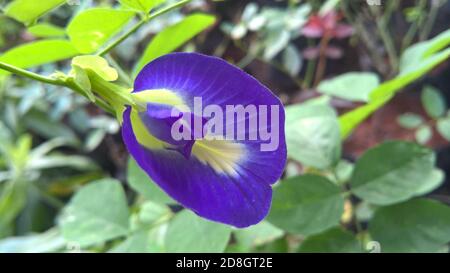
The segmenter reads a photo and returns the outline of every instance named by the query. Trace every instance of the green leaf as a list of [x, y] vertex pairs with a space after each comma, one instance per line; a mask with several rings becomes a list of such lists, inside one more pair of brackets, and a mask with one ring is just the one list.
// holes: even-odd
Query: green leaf
[[59, 27], [52, 24], [46, 23], [41, 23], [32, 26], [27, 29], [27, 31], [31, 34], [36, 37], [43, 38], [58, 38], [65, 37], [65, 32], [64, 28]]
[[89, 157], [72, 155], [66, 155], [63, 154], [59, 155], [50, 155], [30, 161], [27, 168], [34, 170], [40, 170], [52, 168], [70, 167], [76, 170], [82, 171], [86, 171], [97, 170], [98, 168], [95, 162], [90, 159]]
[[406, 129], [415, 129], [419, 127], [424, 121], [422, 117], [420, 115], [412, 113], [407, 113], [400, 115], [397, 120], [400, 126], [401, 126]]
[[108, 64], [107, 60], [99, 56], [91, 55], [84, 56], [78, 56], [72, 59], [72, 66], [77, 66], [81, 68], [95, 73], [99, 76], [106, 81], [114, 81], [118, 79], [118, 74], [117, 70], [113, 68]]
[[403, 54], [401, 58], [400, 65], [400, 69], [401, 75], [417, 69], [422, 65], [424, 60], [446, 47], [450, 44], [450, 30], [447, 30], [432, 39], [423, 42], [417, 43], [408, 48]]
[[43, 253], [54, 252], [61, 249], [65, 246], [65, 241], [60, 234], [59, 230], [55, 229], [51, 229], [43, 233], [24, 236], [18, 237], [10, 237], [0, 241], [0, 253]]
[[347, 231], [343, 230], [339, 227], [337, 227], [327, 231], [323, 233], [308, 237], [303, 241], [299, 248], [298, 252], [305, 253], [358, 253], [362, 252], [361, 244], [354, 235]]
[[172, 213], [169, 207], [164, 205], [152, 202], [145, 202], [141, 207], [138, 216], [141, 223], [149, 225], [155, 225], [159, 223], [163, 222], [170, 218], [172, 215]]
[[288, 156], [300, 162], [306, 166], [313, 167], [320, 169], [325, 169], [331, 167], [339, 161], [341, 153], [341, 147], [339, 126], [335, 112], [331, 107], [324, 105], [300, 105], [287, 106], [286, 111], [286, 137], [288, 149]]
[[438, 169], [434, 169], [424, 181], [424, 182], [421, 187], [417, 190], [416, 191], [416, 196], [421, 196], [427, 194], [431, 192], [440, 186], [441, 186], [445, 179], [445, 174], [442, 170]]
[[[60, 39], [53, 39], [49, 40], [41, 40], [18, 46], [7, 51], [0, 56], [0, 61], [22, 68], [28, 68], [62, 60], [72, 57], [78, 54], [78, 52], [69, 41]], [[4, 71], [0, 70], [0, 74], [7, 73]]]
[[[450, 48], [437, 52], [442, 47], [432, 46], [427, 52], [424, 57], [420, 59], [418, 63], [411, 66], [411, 69], [407, 69], [395, 78], [382, 84], [370, 93], [370, 102], [347, 113], [340, 117], [340, 122], [342, 138], [344, 139], [348, 137], [356, 126], [362, 122], [374, 112], [385, 104], [393, 97], [395, 93], [399, 91], [406, 86], [424, 75], [441, 63], [447, 60], [450, 56]], [[446, 31], [446, 35], [450, 34], [450, 31]]]
[[107, 42], [109, 39], [122, 30], [122, 29], [131, 19], [135, 14], [133, 11], [117, 10], [106, 8], [93, 8], [81, 12], [76, 15], [69, 24], [67, 28], [67, 33], [74, 46], [83, 54], [89, 54], [94, 52]]
[[71, 77], [67, 79], [68, 82], [72, 81], [82, 89], [87, 97], [91, 102], [95, 102], [96, 98], [94, 92], [93, 94], [91, 83], [89, 77], [87, 73], [84, 69], [79, 66], [75, 65], [72, 65], [72, 69], [70, 73]]
[[158, 253], [163, 252], [164, 249], [163, 242], [158, 238], [165, 234], [164, 233], [168, 226], [164, 225], [148, 230], [142, 230], [135, 233], [130, 236], [124, 241], [109, 251], [113, 253]]
[[299, 73], [302, 67], [302, 59], [301, 55], [297, 49], [294, 45], [291, 45], [287, 46], [283, 53], [283, 64], [285, 68], [289, 73], [290, 75], [295, 76]]
[[413, 143], [398, 141], [392, 141], [380, 145], [367, 151], [356, 163], [350, 185], [353, 193], [360, 198], [373, 204], [382, 205], [388, 205], [404, 201], [416, 195], [434, 168], [435, 156], [431, 150]]
[[448, 141], [450, 141], [450, 117], [445, 117], [447, 118], [439, 119], [437, 122], [437, 127], [436, 127], [440, 135], [446, 139]]
[[433, 134], [431, 127], [427, 125], [423, 125], [425, 126], [421, 126], [416, 132], [415, 135], [416, 141], [420, 144], [424, 145], [425, 144], [432, 138]]
[[285, 48], [286, 48], [290, 40], [291, 36], [290, 37], [290, 32], [284, 29], [279, 30], [270, 32], [265, 42], [264, 41], [265, 46], [265, 50], [264, 51], [263, 56], [265, 60], [271, 60], [275, 57]]
[[346, 113], [339, 118], [339, 122], [341, 134], [341, 138], [344, 139], [348, 137], [356, 127], [372, 114], [374, 112], [381, 107], [391, 99], [391, 96], [386, 96], [386, 97], [374, 100], [349, 112]]
[[318, 87], [318, 91], [324, 94], [331, 95], [345, 100], [354, 101], [360, 101], [365, 102], [369, 101], [369, 97], [370, 93], [378, 87], [380, 83], [379, 79], [377, 75], [373, 73], [363, 72], [351, 72], [339, 76], [334, 78], [330, 80], [325, 80], [320, 83]]
[[429, 116], [434, 118], [438, 118], [444, 115], [447, 109], [447, 105], [446, 104], [445, 99], [437, 89], [431, 86], [426, 86], [422, 92], [421, 97], [422, 103], [424, 108]]
[[149, 62], [165, 54], [167, 54], [175, 50], [204, 30], [214, 24], [216, 18], [212, 15], [197, 13], [185, 17], [182, 21], [163, 30], [156, 35], [148, 45], [144, 52], [144, 53], [137, 63], [135, 68], [135, 72], [139, 71]]
[[65, 208], [59, 222], [64, 237], [68, 242], [72, 242], [78, 244], [83, 247], [101, 243], [128, 234], [129, 230], [129, 212], [126, 197], [120, 182], [113, 179], [102, 179], [81, 188], [73, 197], [69, 203]]
[[267, 219], [274, 225], [292, 233], [307, 235], [319, 233], [330, 228], [338, 225], [344, 210], [344, 200], [341, 195], [340, 188], [324, 177], [313, 175], [304, 175], [287, 179], [280, 182], [280, 185], [274, 188], [273, 201], [271, 210]]
[[147, 200], [167, 204], [172, 204], [177, 203], [171, 198], [160, 188], [151, 179], [137, 164], [130, 156], [128, 163], [127, 180], [131, 188], [140, 194], [142, 194]]
[[224, 251], [230, 238], [231, 230], [228, 226], [206, 220], [187, 210], [183, 210], [174, 217], [168, 228], [165, 239], [168, 252], [181, 253], [179, 252], [200, 253], [206, 252], [215, 253], [219, 253]]
[[337, 182], [342, 185], [343, 184], [347, 183], [351, 178], [354, 168], [354, 164], [346, 160], [340, 160], [338, 164], [336, 165], [335, 170], [335, 174], [332, 174], [332, 175], [331, 179], [338, 180], [335, 182]]
[[28, 129], [33, 131], [38, 134], [46, 138], [55, 138], [59, 137], [64, 138], [67, 142], [74, 143], [78, 143], [79, 141], [76, 135], [71, 128], [62, 123], [56, 122], [49, 119], [45, 113], [34, 111], [32, 111], [24, 117], [23, 121], [26, 125]]
[[15, 0], [5, 7], [4, 11], [6, 15], [15, 19], [27, 25], [31, 24], [37, 19], [46, 13], [67, 1], [65, 0], [47, 0], [36, 2], [36, 0]]
[[233, 232], [238, 243], [244, 246], [249, 249], [255, 247], [269, 243], [283, 236], [284, 232], [280, 229], [274, 226], [266, 221], [264, 221], [248, 228], [242, 229], [238, 229]]
[[378, 209], [369, 225], [369, 231], [373, 239], [380, 243], [382, 252], [436, 252], [442, 247], [450, 241], [450, 207], [433, 200], [423, 199], [416, 199], [403, 203]]
[[26, 205], [27, 199], [27, 192], [28, 188], [26, 183], [23, 181], [7, 181], [9, 182], [0, 184], [0, 216], [0, 230], [4, 229], [13, 222]]
[[120, 3], [125, 6], [146, 13], [150, 12], [150, 10], [166, 2], [166, 0], [119, 0]]

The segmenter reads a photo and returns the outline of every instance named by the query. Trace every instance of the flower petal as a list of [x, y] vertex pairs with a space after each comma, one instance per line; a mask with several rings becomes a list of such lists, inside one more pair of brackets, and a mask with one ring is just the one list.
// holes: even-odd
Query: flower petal
[[[203, 106], [214, 105], [222, 109], [225, 115], [231, 111], [227, 106], [232, 105], [252, 106], [265, 108], [267, 113], [266, 122], [259, 123], [259, 130], [270, 132], [275, 139], [260, 138], [254, 139], [250, 138], [254, 132], [251, 127], [252, 114], [239, 117], [232, 123], [225, 124], [226, 129], [240, 125], [246, 129], [243, 138], [229, 139], [197, 139], [192, 148], [192, 155], [188, 158], [175, 151], [156, 145], [150, 146], [138, 138], [142, 137], [136, 124], [132, 122], [134, 110], [128, 108], [125, 112], [122, 132], [124, 141], [129, 151], [136, 161], [161, 188], [184, 206], [191, 209], [202, 217], [239, 227], [245, 227], [259, 222], [266, 216], [270, 207], [272, 193], [271, 185], [277, 181], [283, 172], [286, 160], [286, 148], [284, 132], [284, 112], [282, 104], [269, 90], [248, 74], [218, 58], [192, 53], [174, 53], [159, 58], [147, 65], [140, 73], [135, 82], [135, 92], [147, 92], [151, 98], [152, 90], [169, 92], [178, 104], [182, 103], [193, 110], [193, 115], [204, 117], [204, 113], [196, 113], [196, 98], [201, 98]], [[274, 140], [276, 145], [272, 150], [262, 151], [262, 145], [273, 144]], [[269, 111], [277, 108], [279, 112]], [[160, 135], [158, 139], [166, 139]]]

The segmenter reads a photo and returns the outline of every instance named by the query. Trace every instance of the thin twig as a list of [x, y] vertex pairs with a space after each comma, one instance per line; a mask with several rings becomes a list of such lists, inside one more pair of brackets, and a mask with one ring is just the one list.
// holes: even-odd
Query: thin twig
[[193, 0], [183, 0], [162, 9], [148, 16], [145, 16], [137, 23], [127, 31], [124, 33], [113, 42], [97, 53], [97, 55], [102, 56], [103, 56], [110, 51], [129, 37], [137, 31], [141, 26], [155, 18], [166, 13], [183, 6], [192, 1]]

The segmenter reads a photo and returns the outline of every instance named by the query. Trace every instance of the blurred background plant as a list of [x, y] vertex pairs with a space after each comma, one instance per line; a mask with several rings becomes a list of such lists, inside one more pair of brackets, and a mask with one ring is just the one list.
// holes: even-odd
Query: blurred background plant
[[42, 75], [50, 75], [56, 71], [67, 74], [71, 69], [70, 58], [84, 54], [101, 54], [118, 72], [120, 85], [132, 87], [133, 77], [147, 62], [173, 51], [195, 51], [221, 57], [249, 72], [273, 90], [287, 106], [286, 131], [289, 159], [283, 179], [275, 187], [272, 209], [267, 219], [255, 226], [240, 230], [207, 221], [180, 207], [154, 184], [127, 154], [122, 143], [116, 119], [70, 89], [0, 72], [0, 252], [265, 252], [368, 252], [375, 245], [388, 252], [447, 252], [450, 239], [450, 151], [448, 143], [450, 139], [449, 97], [447, 92], [449, 86], [450, 2], [441, 0], [370, 1], [360, 0], [220, 1], [124, 0], [80, 1], [42, 0], [39, 9], [33, 0], [0, 1], [0, 61]]

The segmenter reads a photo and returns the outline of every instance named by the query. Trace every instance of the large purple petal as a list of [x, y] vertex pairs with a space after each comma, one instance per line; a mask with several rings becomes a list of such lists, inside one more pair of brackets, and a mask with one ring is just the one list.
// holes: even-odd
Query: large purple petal
[[[149, 149], [138, 143], [130, 118], [130, 107], [125, 111], [122, 135], [128, 150], [138, 163], [160, 187], [181, 204], [203, 217], [239, 227], [245, 227], [257, 223], [266, 216], [270, 207], [272, 191], [270, 186], [277, 181], [283, 172], [286, 160], [286, 149], [284, 131], [284, 112], [282, 104], [269, 90], [248, 74], [218, 58], [192, 53], [174, 53], [159, 58], [147, 65], [140, 73], [135, 82], [135, 92], [163, 89], [169, 90], [180, 96], [188, 107], [194, 109], [194, 97], [201, 97], [204, 106], [215, 104], [227, 111], [226, 105], [277, 106], [279, 110], [278, 117], [268, 111], [266, 130], [272, 131], [271, 122], [276, 120], [279, 131], [277, 132], [278, 146], [270, 151], [261, 151], [261, 144], [268, 143], [268, 140], [257, 139], [249, 140], [253, 132], [250, 127], [251, 116], [247, 115], [236, 123], [245, 125], [245, 138], [233, 141], [215, 141], [211, 144], [219, 156], [207, 154], [209, 142], [198, 141], [194, 146], [191, 156], [187, 158], [175, 151], [164, 149]], [[233, 123], [224, 126], [237, 126]]]

